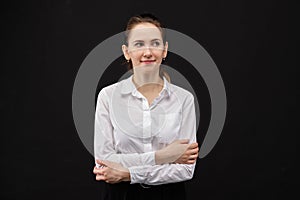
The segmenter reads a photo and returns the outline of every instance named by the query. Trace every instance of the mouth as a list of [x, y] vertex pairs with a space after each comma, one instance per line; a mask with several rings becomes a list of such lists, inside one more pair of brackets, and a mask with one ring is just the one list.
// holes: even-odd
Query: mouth
[[150, 64], [151, 64], [155, 63], [155, 60], [143, 60], [145, 61], [140, 61], [141, 63]]

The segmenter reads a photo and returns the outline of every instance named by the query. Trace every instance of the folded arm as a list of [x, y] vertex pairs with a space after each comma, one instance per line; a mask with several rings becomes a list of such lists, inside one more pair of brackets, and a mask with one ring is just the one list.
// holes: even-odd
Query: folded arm
[[[129, 154], [118, 154], [115, 152], [112, 138], [112, 128], [110, 120], [104, 120], [108, 118], [108, 111], [103, 101], [102, 106], [96, 110], [96, 134], [99, 134], [106, 139], [106, 143], [97, 142], [97, 135], [95, 138], [95, 158], [98, 159], [112, 161], [117, 164], [112, 164], [110, 163], [102, 169], [94, 169], [94, 173], [97, 174], [96, 179], [99, 180], [105, 180], [110, 181], [107, 176], [102, 175], [105, 174], [118, 174], [118, 181], [131, 181], [131, 183], [142, 183], [154, 185], [182, 181], [192, 179], [198, 154], [198, 148], [196, 145], [192, 148], [186, 150], [181, 156], [177, 157], [172, 154], [177, 151], [169, 151], [168, 146], [164, 149], [154, 152], [138, 154], [139, 153]], [[192, 94], [185, 99], [183, 107], [183, 115], [180, 132], [180, 139], [188, 139], [190, 144], [196, 144], [196, 121], [194, 99]], [[187, 156], [187, 152], [190, 152], [191, 157]], [[187, 148], [194, 145], [187, 145]], [[99, 167], [99, 162], [95, 164]], [[105, 127], [105, 130], [100, 128]], [[100, 125], [104, 122], [103, 126]], [[111, 183], [115, 183], [112, 180]]]
[[[165, 148], [157, 151], [153, 151], [144, 153], [130, 153], [124, 154], [116, 152], [113, 136], [113, 128], [110, 118], [109, 114], [109, 110], [108, 97], [105, 90], [101, 90], [98, 96], [95, 117], [95, 126], [94, 145], [95, 163], [98, 168], [99, 164], [95, 160], [106, 160], [118, 163], [125, 167], [153, 165], [171, 163], [175, 162], [180, 163], [193, 164], [195, 161], [198, 154], [198, 146], [196, 142], [190, 146], [190, 140], [184, 137], [180, 140], [175, 141], [171, 144]], [[190, 130], [186, 130], [187, 133]]]

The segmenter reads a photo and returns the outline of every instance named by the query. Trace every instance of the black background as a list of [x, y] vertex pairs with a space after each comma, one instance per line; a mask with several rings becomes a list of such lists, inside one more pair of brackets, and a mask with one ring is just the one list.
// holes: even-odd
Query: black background
[[[200, 1], [196, 4], [188, 1], [175, 2], [143, 1], [79, 1], [63, 0], [61, 1], [20, 1], [2, 5], [1, 10], [1, 89], [0, 111], [3, 118], [1, 122], [1, 199], [97, 199], [101, 191], [101, 183], [95, 181], [92, 171], [94, 163], [93, 158], [85, 148], [78, 137], [72, 117], [72, 90], [76, 74], [83, 60], [93, 48], [107, 38], [124, 30], [127, 21], [130, 16], [143, 12], [152, 12], [158, 16], [167, 27], [189, 35], [205, 48], [219, 68], [226, 88], [228, 107], [226, 122], [221, 136], [217, 144], [207, 157], [198, 160], [194, 178], [187, 183], [188, 199], [290, 199], [293, 194], [297, 194], [296, 169], [297, 153], [297, 134], [299, 134], [297, 110], [299, 87], [296, 82], [297, 72], [297, 52], [294, 28], [299, 25], [292, 5], [278, 1], [220, 1], [214, 0]], [[201, 106], [205, 115], [197, 134], [201, 145], [209, 119], [208, 98], [204, 87], [200, 87], [196, 89], [198, 99], [204, 96]], [[111, 68], [105, 79], [101, 79], [99, 86], [104, 85], [117, 79], [116, 68]], [[201, 77], [192, 76], [187, 67], [180, 70], [188, 80], [202, 82]], [[172, 64], [171, 58], [178, 59], [177, 66], [187, 63], [171, 53], [168, 62]]]

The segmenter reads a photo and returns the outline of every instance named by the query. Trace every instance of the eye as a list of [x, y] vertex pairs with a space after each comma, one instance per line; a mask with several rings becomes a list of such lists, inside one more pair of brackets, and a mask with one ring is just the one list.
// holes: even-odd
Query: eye
[[156, 47], [160, 46], [160, 42], [159, 41], [155, 41], [151, 44], [155, 47]]
[[137, 42], [133, 45], [136, 47], [142, 47], [144, 44], [141, 42]]

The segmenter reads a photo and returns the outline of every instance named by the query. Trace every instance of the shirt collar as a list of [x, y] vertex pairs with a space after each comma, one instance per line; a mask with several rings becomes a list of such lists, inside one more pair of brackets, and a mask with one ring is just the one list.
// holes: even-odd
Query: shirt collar
[[131, 93], [136, 90], [136, 88], [132, 80], [133, 75], [130, 76], [130, 77], [126, 79], [121, 82], [121, 93], [123, 94], [127, 94]]
[[[137, 89], [136, 88], [132, 80], [133, 76], [132, 74], [130, 77], [126, 79], [121, 82], [122, 86], [121, 84], [122, 89], [121, 87], [121, 93], [123, 94], [127, 94], [131, 93], [134, 94]], [[163, 78], [164, 82], [164, 87], [163, 85], [162, 93], [165, 89], [166, 90], [168, 95], [170, 96], [172, 91], [172, 89], [171, 85], [164, 76]]]

